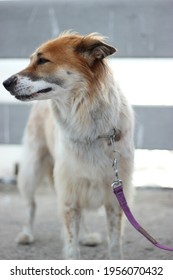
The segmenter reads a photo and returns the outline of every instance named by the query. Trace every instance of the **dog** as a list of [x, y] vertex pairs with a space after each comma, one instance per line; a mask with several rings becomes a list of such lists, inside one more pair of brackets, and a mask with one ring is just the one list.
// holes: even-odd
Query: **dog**
[[119, 205], [114, 196], [110, 187], [115, 178], [115, 174], [111, 164], [116, 154], [112, 151], [110, 138], [103, 135], [110, 135], [112, 130], [119, 131], [116, 141], [116, 148], [118, 156], [118, 164], [119, 176], [123, 182], [127, 199], [131, 201], [133, 192], [132, 181], [134, 154], [134, 145], [133, 141], [134, 121], [133, 111], [115, 79], [107, 62], [107, 57], [116, 52], [115, 48], [107, 44], [104, 37], [96, 33], [89, 34], [84, 36], [73, 32], [64, 32], [58, 37], [43, 44], [32, 54], [28, 67], [4, 81], [3, 85], [15, 98], [23, 102], [36, 100], [30, 115], [24, 134], [24, 151], [18, 178], [18, 187], [26, 202], [27, 214], [24, 227], [18, 238], [18, 243], [27, 244], [34, 241], [32, 230], [35, 211], [35, 202], [34, 198], [35, 190], [45, 175], [53, 181], [57, 195], [58, 210], [63, 223], [64, 251], [64, 259], [80, 259], [79, 240], [79, 226], [83, 209], [97, 209], [103, 205], [106, 211], [108, 235], [108, 251], [110, 259], [120, 259], [122, 255], [123, 215]]

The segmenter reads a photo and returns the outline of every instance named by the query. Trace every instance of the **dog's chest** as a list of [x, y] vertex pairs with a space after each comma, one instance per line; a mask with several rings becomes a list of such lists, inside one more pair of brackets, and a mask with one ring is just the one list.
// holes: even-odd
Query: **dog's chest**
[[68, 170], [68, 172], [74, 174], [74, 176], [86, 179], [91, 181], [91, 186], [93, 181], [96, 182], [96, 181], [103, 182], [107, 177], [109, 178], [112, 173], [111, 164], [112, 166], [113, 155], [112, 148], [106, 140], [98, 140], [94, 143], [71, 143], [65, 144], [67, 143], [60, 142], [57, 151], [57, 156], [58, 160], [64, 164]]
[[105, 196], [107, 191], [108, 185], [110, 186], [113, 179], [113, 174], [111, 164], [112, 163], [107, 150], [102, 148], [96, 147], [85, 147], [85, 149], [81, 151], [78, 150], [78, 154], [74, 150], [70, 152], [68, 150], [68, 154], [64, 163], [66, 167], [67, 180], [71, 180], [72, 184], [71, 186], [72, 190], [71, 191], [76, 194], [77, 200], [80, 206], [86, 208], [97, 208], [103, 205]]

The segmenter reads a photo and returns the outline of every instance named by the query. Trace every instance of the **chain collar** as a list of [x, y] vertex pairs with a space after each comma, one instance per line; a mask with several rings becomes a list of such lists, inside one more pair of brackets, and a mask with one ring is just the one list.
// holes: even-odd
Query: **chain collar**
[[118, 142], [121, 138], [121, 131], [118, 129], [113, 128], [109, 134], [103, 134], [99, 136], [98, 135], [98, 139], [107, 139], [111, 141], [111, 144], [115, 142]]

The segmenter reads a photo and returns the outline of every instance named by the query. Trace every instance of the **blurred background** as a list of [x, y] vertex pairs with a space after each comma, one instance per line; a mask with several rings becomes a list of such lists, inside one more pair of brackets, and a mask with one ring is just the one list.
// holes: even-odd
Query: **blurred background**
[[135, 142], [136, 149], [135, 158], [134, 186], [139, 187], [163, 187], [168, 188], [173, 187], [173, 62], [173, 0], [87, 0], [25, 1], [0, 1], [0, 120], [0, 175], [1, 189], [5, 189], [9, 184], [16, 189], [16, 165], [20, 164], [22, 136], [32, 103], [22, 103], [14, 99], [2, 86], [2, 82], [11, 75], [26, 67], [29, 61], [29, 57], [40, 44], [57, 36], [65, 30], [72, 30], [84, 34], [97, 32], [107, 37], [107, 42], [118, 49], [116, 55], [110, 58], [109, 62], [120, 85], [133, 107], [136, 115]]

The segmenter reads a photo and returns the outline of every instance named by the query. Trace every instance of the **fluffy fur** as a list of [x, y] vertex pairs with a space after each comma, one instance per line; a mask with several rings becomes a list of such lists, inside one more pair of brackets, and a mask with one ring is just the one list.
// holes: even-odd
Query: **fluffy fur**
[[26, 202], [28, 212], [25, 225], [18, 239], [21, 244], [31, 243], [33, 239], [32, 227], [35, 210], [34, 192], [45, 175], [51, 179], [54, 173], [54, 184], [56, 189], [59, 212], [63, 222], [64, 254], [67, 259], [80, 259], [78, 236], [82, 209], [96, 209], [103, 205], [106, 209], [109, 241], [109, 252], [110, 258], [121, 258], [122, 230], [122, 213], [111, 190], [111, 184], [114, 179], [114, 173], [111, 166], [114, 155], [109, 141], [99, 137], [115, 128], [121, 130], [121, 136], [116, 145], [119, 155], [119, 176], [123, 181], [128, 202], [132, 195], [132, 180], [134, 149], [133, 144], [133, 129], [134, 123], [132, 110], [114, 78], [111, 71], [106, 62], [106, 57], [114, 53], [116, 49], [106, 44], [103, 37], [96, 34], [84, 36], [76, 34], [64, 33], [57, 38], [45, 43], [38, 48], [31, 57], [30, 63], [28, 67], [5, 81], [4, 85], [9, 92], [21, 101], [44, 100], [34, 105], [25, 131], [24, 144], [24, 152], [18, 179], [18, 186]]

